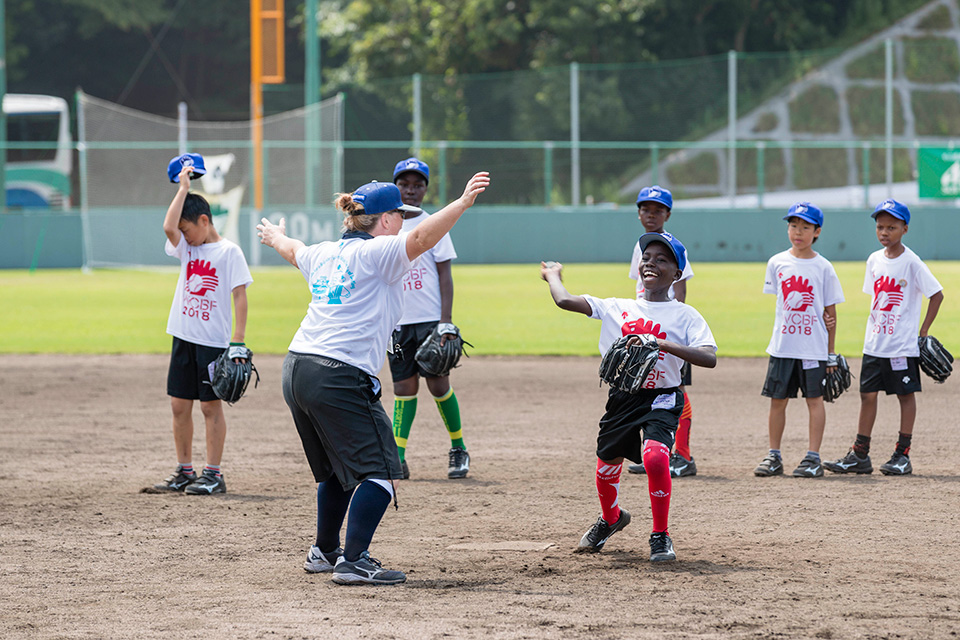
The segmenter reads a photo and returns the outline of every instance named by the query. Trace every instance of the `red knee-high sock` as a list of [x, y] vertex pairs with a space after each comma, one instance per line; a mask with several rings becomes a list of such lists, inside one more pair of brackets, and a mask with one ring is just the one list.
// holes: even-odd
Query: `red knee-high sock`
[[613, 524], [620, 518], [619, 497], [619, 482], [623, 463], [615, 465], [609, 464], [598, 458], [596, 473], [596, 484], [602, 512], [603, 519], [609, 524]]
[[692, 458], [690, 450], [690, 432], [692, 417], [692, 407], [690, 403], [688, 395], [685, 391], [683, 395], [684, 403], [684, 407], [679, 420], [679, 425], [676, 434], [676, 445], [675, 449], [676, 453], [688, 460]]
[[644, 444], [643, 453], [644, 466], [648, 480], [648, 487], [650, 496], [653, 522], [653, 532], [667, 532], [672, 482], [669, 467], [669, 450], [664, 444], [648, 439]]

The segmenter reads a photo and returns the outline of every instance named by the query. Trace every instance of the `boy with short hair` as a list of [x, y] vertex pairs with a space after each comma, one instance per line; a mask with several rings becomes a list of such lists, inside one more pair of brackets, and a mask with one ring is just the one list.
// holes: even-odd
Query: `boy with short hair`
[[669, 465], [669, 453], [684, 405], [683, 394], [679, 391], [682, 362], [711, 368], [716, 366], [716, 343], [706, 321], [694, 308], [669, 297], [669, 287], [681, 277], [685, 263], [685, 247], [669, 233], [645, 233], [640, 239], [642, 253], [639, 270], [645, 292], [640, 299], [598, 298], [589, 295], [573, 296], [562, 284], [562, 265], [541, 264], [541, 276], [550, 286], [550, 292], [557, 306], [602, 321], [599, 344], [601, 354], [605, 353], [615, 341], [623, 336], [648, 334], [656, 337], [660, 350], [658, 362], [638, 393], [633, 394], [610, 387], [604, 415], [600, 420], [597, 449], [596, 485], [601, 506], [601, 515], [580, 540], [577, 552], [600, 552], [611, 535], [630, 524], [631, 515], [619, 506], [620, 477], [624, 458], [645, 463], [653, 519], [650, 560], [656, 562], [676, 560], [676, 555], [668, 530], [668, 521], [672, 483]]
[[765, 477], [783, 474], [781, 444], [786, 418], [786, 409], [789, 398], [796, 398], [798, 389], [805, 399], [809, 413], [809, 443], [807, 453], [793, 473], [794, 477], [822, 477], [823, 473], [819, 452], [825, 425], [823, 386], [828, 369], [836, 366], [834, 343], [836, 331], [836, 304], [844, 301], [841, 285], [832, 264], [812, 248], [820, 234], [823, 223], [823, 212], [807, 201], [792, 205], [784, 218], [788, 223], [788, 236], [792, 248], [775, 255], [768, 261], [763, 292], [778, 296], [773, 333], [767, 349], [770, 358], [762, 395], [771, 399], [768, 423], [770, 449], [768, 454], [754, 471], [756, 476]]
[[[884, 475], [907, 475], [913, 472], [909, 454], [916, 413], [916, 393], [920, 391], [918, 335], [926, 337], [943, 301], [942, 287], [922, 260], [901, 242], [910, 222], [910, 210], [897, 200], [887, 199], [878, 205], [872, 215], [876, 222], [877, 239], [883, 248], [872, 253], [867, 259], [863, 291], [871, 296], [871, 308], [866, 327], [860, 382], [861, 405], [856, 440], [846, 456], [836, 461], [823, 463], [833, 473], [870, 474], [873, 470], [869, 456], [870, 440], [877, 413], [878, 391], [897, 396], [900, 406], [900, 430], [893, 456], [879, 468]], [[929, 299], [928, 309], [921, 326], [920, 317], [923, 295]]]
[[[691, 367], [685, 363], [682, 370], [680, 391], [684, 396], [684, 410], [679, 420], [679, 426], [676, 433], [675, 451], [670, 455], [670, 471], [672, 477], [696, 476], [697, 468], [690, 449], [690, 431], [692, 424], [692, 408], [686, 388], [692, 383]], [[670, 218], [673, 205], [672, 192], [657, 185], [641, 188], [637, 198], [638, 217], [646, 233], [663, 233], [665, 224]], [[670, 298], [684, 303], [686, 299], [686, 282], [694, 273], [686, 251], [684, 255], [685, 262], [681, 278], [673, 283], [668, 292]], [[643, 281], [639, 274], [639, 268], [642, 251], [638, 240], [634, 247], [628, 277], [637, 281], [636, 295], [638, 299], [643, 297], [644, 289]], [[642, 463], [628, 465], [628, 472], [638, 474], [646, 473]]]
[[[209, 205], [203, 197], [189, 192], [191, 173], [196, 167], [186, 163], [178, 174], [179, 188], [166, 213], [163, 226], [167, 239], [164, 252], [181, 260], [181, 269], [166, 329], [173, 339], [167, 385], [173, 416], [173, 430], [178, 466], [168, 478], [153, 487], [159, 490], [204, 495], [227, 492], [220, 466], [226, 432], [226, 425], [222, 405], [210, 385], [210, 365], [227, 349], [244, 346], [247, 305], [246, 287], [253, 281], [240, 246], [219, 235], [213, 223]], [[206, 427], [206, 465], [199, 477], [192, 466], [193, 400], [199, 400]], [[237, 319], [231, 336], [231, 296]], [[246, 354], [245, 349], [238, 349], [238, 354]]]

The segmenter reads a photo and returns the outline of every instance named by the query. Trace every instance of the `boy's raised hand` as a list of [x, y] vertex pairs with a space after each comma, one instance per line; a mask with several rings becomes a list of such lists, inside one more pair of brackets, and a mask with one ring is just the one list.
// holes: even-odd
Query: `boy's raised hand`
[[548, 281], [548, 276], [554, 273], [562, 279], [562, 273], [563, 265], [554, 261], [549, 261], [543, 262], [542, 260], [540, 273], [541, 277], [544, 281]]
[[190, 175], [194, 167], [188, 165], [182, 168], [179, 174], [179, 180], [180, 188], [189, 191], [191, 184]]

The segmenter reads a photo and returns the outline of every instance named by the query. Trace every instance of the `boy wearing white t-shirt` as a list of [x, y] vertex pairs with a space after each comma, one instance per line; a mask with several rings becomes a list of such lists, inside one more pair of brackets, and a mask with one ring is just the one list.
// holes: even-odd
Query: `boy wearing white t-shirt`
[[588, 295], [576, 296], [569, 293], [562, 283], [562, 265], [541, 263], [541, 276], [550, 286], [550, 292], [557, 306], [602, 321], [599, 344], [601, 355], [621, 336], [655, 335], [660, 350], [658, 363], [635, 395], [611, 386], [597, 439], [596, 485], [602, 514], [581, 539], [576, 552], [600, 552], [609, 538], [631, 522], [631, 514], [619, 506], [620, 479], [624, 458], [643, 463], [647, 477], [653, 524], [650, 539], [650, 561], [657, 562], [676, 560], [676, 555], [668, 530], [671, 487], [670, 452], [684, 405], [684, 396], [681, 390], [681, 367], [684, 362], [711, 368], [716, 366], [716, 342], [704, 318], [692, 307], [669, 297], [668, 288], [681, 277], [685, 261], [685, 248], [675, 237], [665, 233], [645, 233], [640, 239], [642, 254], [640, 273], [646, 291], [639, 299], [597, 298]]
[[[692, 384], [691, 366], [684, 364], [682, 371], [682, 380], [680, 389], [684, 396], [684, 411], [680, 418], [676, 436], [675, 448], [670, 457], [670, 469], [672, 477], [696, 476], [697, 468], [690, 449], [690, 434], [692, 423], [692, 406], [686, 388]], [[646, 233], [662, 233], [666, 222], [670, 219], [673, 203], [672, 192], [657, 185], [641, 188], [637, 198], [638, 218]], [[686, 281], [695, 275], [686, 251], [684, 257], [685, 262], [680, 279], [674, 282], [668, 290], [668, 297], [686, 303]], [[642, 251], [639, 240], [634, 247], [628, 276], [636, 281], [636, 299], [642, 299], [644, 292], [644, 284], [639, 272]], [[629, 473], [644, 474], [645, 470], [642, 463], [628, 465]]]
[[[167, 333], [174, 336], [167, 382], [173, 416], [173, 430], [178, 466], [168, 478], [154, 485], [154, 489], [204, 495], [227, 492], [220, 465], [226, 434], [226, 424], [221, 402], [214, 393], [210, 384], [210, 365], [227, 349], [237, 348], [237, 353], [245, 355], [244, 340], [247, 311], [246, 287], [253, 281], [240, 246], [218, 235], [212, 220], [209, 204], [200, 195], [189, 193], [191, 172], [196, 168], [186, 165], [179, 174], [179, 188], [167, 211], [163, 226], [167, 239], [164, 252], [181, 261], [181, 269], [167, 324]], [[199, 477], [192, 466], [193, 400], [199, 400], [206, 427], [206, 465]], [[232, 333], [231, 297], [236, 318]]]
[[823, 221], [823, 211], [807, 202], [800, 202], [791, 207], [784, 219], [788, 221], [788, 236], [792, 248], [775, 255], [768, 261], [763, 292], [778, 296], [773, 333], [766, 351], [770, 357], [762, 395], [771, 399], [768, 423], [770, 449], [768, 454], [754, 471], [756, 476], [765, 477], [783, 474], [784, 470], [780, 448], [786, 420], [786, 409], [789, 398], [796, 398], [798, 389], [805, 398], [809, 414], [809, 440], [808, 451], [792, 475], [796, 477], [822, 477], [823, 473], [819, 452], [825, 425], [823, 386], [827, 371], [835, 366], [834, 344], [836, 329], [836, 304], [844, 301], [841, 285], [832, 264], [811, 248], [820, 234]]
[[[878, 205], [872, 215], [876, 222], [877, 239], [884, 248], [871, 254], [867, 259], [863, 291], [871, 296], [871, 309], [866, 328], [860, 383], [861, 406], [855, 443], [846, 456], [836, 461], [823, 463], [827, 469], [836, 473], [870, 474], [873, 469], [869, 456], [870, 440], [877, 413], [878, 393], [882, 390], [888, 395], [896, 394], [900, 405], [900, 428], [898, 441], [891, 459], [879, 468], [884, 475], [905, 475], [913, 473], [909, 453], [916, 414], [916, 393], [921, 391], [919, 371], [919, 350], [917, 336], [926, 336], [936, 317], [943, 299], [942, 287], [922, 260], [901, 241], [907, 232], [910, 216], [908, 208], [897, 200], [888, 199]], [[928, 309], [921, 326], [920, 317], [923, 296], [929, 299]]]
[[[445, 338], [458, 336], [459, 331], [452, 321], [453, 294], [454, 290], [451, 261], [458, 256], [448, 233], [437, 244], [423, 254], [419, 263], [406, 274], [403, 281], [403, 315], [394, 334], [394, 348], [388, 356], [394, 388], [394, 431], [404, 479], [411, 477], [405, 453], [417, 408], [419, 381], [422, 377], [435, 402], [451, 441], [448, 457], [447, 475], [449, 479], [464, 479], [469, 472], [470, 458], [463, 436], [459, 404], [448, 375], [435, 376], [424, 371], [415, 360], [416, 349], [437, 329]], [[394, 183], [400, 190], [403, 203], [414, 210], [404, 213], [402, 231], [409, 232], [431, 216], [421, 208], [429, 181], [429, 166], [417, 158], [411, 157], [397, 163], [394, 169]]]

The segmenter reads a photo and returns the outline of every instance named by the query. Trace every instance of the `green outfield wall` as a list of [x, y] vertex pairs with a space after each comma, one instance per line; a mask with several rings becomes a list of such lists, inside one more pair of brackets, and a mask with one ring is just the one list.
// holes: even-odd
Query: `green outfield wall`
[[[452, 232], [460, 263], [524, 263], [550, 259], [569, 263], [626, 262], [642, 230], [633, 207], [476, 207], [467, 213]], [[0, 214], [0, 268], [80, 268], [86, 259], [91, 266], [172, 265], [163, 251], [162, 221], [165, 211], [158, 209], [98, 210], [89, 212], [86, 235], [79, 212], [43, 212]], [[675, 210], [666, 227], [686, 244], [692, 262], [765, 261], [773, 254], [788, 248], [782, 210], [732, 210]], [[960, 260], [960, 211], [952, 207], [917, 207], [905, 242], [926, 260]], [[878, 247], [868, 210], [827, 210], [825, 227], [815, 248], [831, 261], [859, 261]], [[302, 209], [272, 210], [266, 215], [275, 220], [285, 216], [289, 233], [309, 243], [333, 239], [339, 235], [339, 215], [326, 208], [307, 211]], [[251, 215], [247, 210], [241, 213], [238, 226], [240, 242], [250, 262], [265, 265], [283, 264], [272, 250], [252, 245]]]

